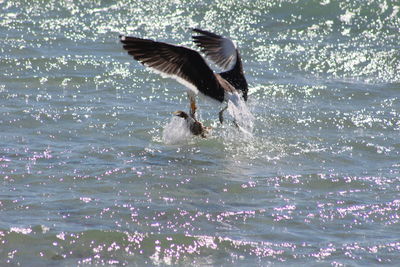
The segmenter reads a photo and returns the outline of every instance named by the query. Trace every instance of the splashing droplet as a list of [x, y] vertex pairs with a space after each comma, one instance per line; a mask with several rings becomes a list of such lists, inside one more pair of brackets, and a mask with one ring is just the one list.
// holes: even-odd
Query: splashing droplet
[[168, 124], [164, 127], [162, 139], [164, 143], [169, 144], [175, 144], [184, 143], [188, 141], [189, 139], [193, 137], [193, 136], [188, 128], [184, 119], [174, 116]]

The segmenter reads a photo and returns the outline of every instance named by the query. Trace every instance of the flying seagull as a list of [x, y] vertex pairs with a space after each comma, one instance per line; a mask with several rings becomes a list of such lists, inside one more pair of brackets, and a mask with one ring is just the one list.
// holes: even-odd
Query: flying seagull
[[[187, 92], [190, 103], [190, 117], [195, 120], [196, 107], [195, 96], [199, 92], [204, 95], [223, 103], [228, 103], [230, 99], [235, 105], [238, 101], [240, 96], [247, 102], [248, 85], [243, 72], [243, 68], [241, 58], [238, 50], [233, 42], [229, 39], [213, 33], [195, 28], [191, 30], [199, 35], [192, 36], [194, 42], [206, 56], [218, 66], [225, 71], [221, 73], [215, 73], [208, 65], [202, 56], [196, 51], [189, 48], [141, 38], [120, 35], [120, 40], [123, 44], [124, 49], [139, 62], [164, 76], [171, 77], [175, 79], [189, 89]], [[222, 124], [223, 121], [223, 112], [228, 108], [227, 104], [219, 113], [219, 119]]]

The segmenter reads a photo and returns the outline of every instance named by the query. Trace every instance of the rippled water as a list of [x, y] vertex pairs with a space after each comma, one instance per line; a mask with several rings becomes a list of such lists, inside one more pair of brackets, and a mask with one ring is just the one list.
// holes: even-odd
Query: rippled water
[[[396, 1], [225, 1], [117, 1], [0, 1], [0, 265], [8, 264], [29, 266], [102, 264], [109, 265], [295, 265], [400, 265], [400, 4]], [[178, 124], [171, 113], [178, 109], [188, 110], [188, 102], [180, 84], [149, 72], [126, 55], [117, 39], [120, 33], [192, 46], [188, 27], [198, 27], [232, 37], [240, 47], [250, 90], [248, 106], [255, 118], [252, 137], [239, 132], [230, 124], [218, 125], [218, 106], [203, 99], [199, 100], [200, 117], [205, 125], [214, 127], [211, 138], [190, 138], [176, 143], [168, 133]]]

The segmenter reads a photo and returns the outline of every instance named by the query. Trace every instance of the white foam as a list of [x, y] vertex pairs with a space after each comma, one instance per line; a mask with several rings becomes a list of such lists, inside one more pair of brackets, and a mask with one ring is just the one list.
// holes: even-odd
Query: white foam
[[254, 124], [254, 117], [251, 113], [242, 97], [237, 93], [236, 92], [234, 93], [230, 93], [228, 96], [228, 113], [233, 117], [235, 121], [238, 125], [239, 130], [240, 130], [246, 134], [251, 134], [253, 130]]
[[172, 144], [187, 143], [187, 141], [191, 139], [193, 136], [187, 126], [187, 125], [186, 121], [182, 118], [175, 116], [173, 116], [168, 124], [166, 124], [163, 130], [162, 139], [164, 143], [168, 144]]

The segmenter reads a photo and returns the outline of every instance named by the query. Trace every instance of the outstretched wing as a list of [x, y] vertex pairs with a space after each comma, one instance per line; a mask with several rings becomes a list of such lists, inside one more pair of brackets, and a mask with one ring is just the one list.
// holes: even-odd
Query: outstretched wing
[[127, 52], [144, 65], [154, 70], [164, 76], [172, 77], [185, 86], [197, 93], [199, 91], [206, 95], [222, 101], [224, 94], [223, 89], [219, 86], [216, 78], [213, 72], [198, 52], [185, 47], [172, 45], [147, 39], [143, 39], [134, 37], [120, 36], [120, 40], [124, 45], [123, 47]]
[[194, 42], [201, 50], [207, 57], [220, 67], [226, 70], [231, 68], [235, 65], [238, 56], [238, 52], [234, 43], [229, 39], [219, 35], [206, 31], [195, 28], [191, 30], [201, 35], [192, 36]]
[[198, 29], [191, 29], [195, 32], [201, 34], [198, 36], [193, 36], [194, 41], [196, 45], [200, 47], [202, 52], [209, 58], [219, 66], [223, 68], [225, 72], [220, 73], [221, 77], [222, 77], [238, 90], [242, 92], [243, 99], [247, 101], [248, 85], [244, 75], [243, 68], [240, 55], [238, 50], [230, 39], [221, 36], [210, 32]]

